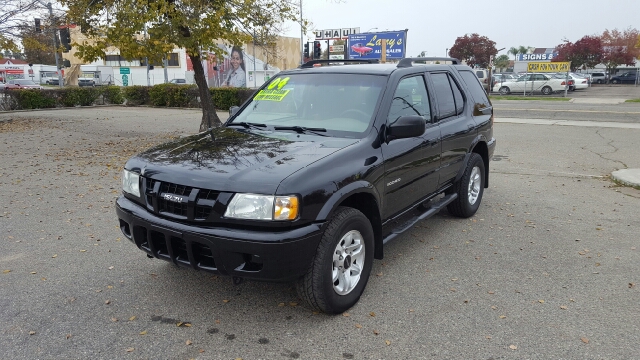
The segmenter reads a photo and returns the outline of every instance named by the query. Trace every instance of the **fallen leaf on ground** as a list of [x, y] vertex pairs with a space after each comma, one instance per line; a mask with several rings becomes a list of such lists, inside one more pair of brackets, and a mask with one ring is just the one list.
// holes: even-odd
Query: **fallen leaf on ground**
[[190, 323], [185, 323], [184, 326], [186, 327], [190, 327], [193, 325]]
[[390, 340], [386, 340], [385, 342], [388, 347], [391, 343], [391, 341]]
[[139, 333], [141, 335], [146, 335], [147, 334], [147, 330], [145, 330]]
[[106, 300], [105, 303], [106, 305], [107, 303], [107, 305], [111, 303], [110, 300]]
[[297, 306], [299, 304], [296, 302], [290, 302], [289, 305], [293, 307]]
[[134, 350], [134, 348], [130, 347], [131, 348], [127, 348], [126, 351], [129, 352], [133, 352]]
[[183, 322], [179, 322], [175, 325], [178, 327], [179, 327], [184, 324], [183, 323]]
[[11, 270], [6, 269], [8, 270], [3, 270], [3, 274], [6, 274], [11, 272]]
[[223, 299], [223, 303], [227, 303], [231, 300], [226, 299]]
[[136, 316], [131, 316], [129, 319], [129, 321], [134, 321], [136, 318]]
[[493, 294], [496, 292], [492, 291], [488, 291], [488, 294]]
[[538, 300], [539, 303], [543, 303], [546, 301], [542, 300]]
[[285, 305], [285, 303], [279, 303], [278, 306], [280, 307], [284, 307]]
[[29, 335], [33, 335], [37, 333], [35, 331], [31, 331], [30, 330]]
[[504, 315], [500, 315], [499, 317], [500, 319], [504, 319], [507, 317]]
[[57, 256], [57, 254], [55, 254], [51, 257], [54, 258], [58, 257]]
[[589, 342], [589, 339], [585, 338], [586, 337], [581, 337], [581, 341], [586, 344], [590, 343]]
[[199, 349], [199, 353], [203, 353], [206, 351], [203, 349]]
[[373, 332], [375, 335], [379, 335], [380, 332], [379, 331], [374, 329]]
[[83, 250], [85, 249], [81, 250], [79, 251], [81, 252], [86, 252], [88, 250]]
[[515, 345], [510, 345], [509, 348], [513, 350], [516, 350], [517, 348], [517, 346]]
[[358, 328], [362, 328], [362, 325], [360, 324], [355, 324], [355, 327]]
[[350, 314], [345, 312], [345, 313], [342, 314], [342, 316], [347, 317], [351, 316], [350, 315]]
[[372, 317], [375, 317], [376, 316], [375, 312], [371, 312], [368, 314]]
[[192, 341], [190, 340], [186, 340], [185, 344], [186, 342], [186, 345], [192, 345]]
[[112, 322], [117, 322], [118, 320], [118, 319], [114, 317], [112, 318], [111, 319]]
[[493, 337], [489, 336], [485, 336], [487, 340], [488, 339], [491, 339]]
[[111, 266], [107, 269], [111, 270], [114, 269], [114, 266]]
[[628, 286], [629, 288], [633, 288], [635, 285], [635, 283], [629, 283]]
[[36, 274], [38, 273], [34, 271], [32, 272], [30, 273], [32, 274]]
[[67, 334], [66, 337], [66, 339], [69, 339], [73, 336], [71, 334]]
[[564, 306], [560, 306], [561, 309], [566, 310], [568, 309], [568, 307], [563, 305]]

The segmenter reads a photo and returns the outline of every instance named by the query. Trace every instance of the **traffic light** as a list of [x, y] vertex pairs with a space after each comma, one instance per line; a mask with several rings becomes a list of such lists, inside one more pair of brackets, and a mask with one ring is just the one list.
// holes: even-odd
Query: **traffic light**
[[314, 54], [314, 59], [320, 59], [321, 57], [321, 45], [320, 41], [314, 41], [314, 50], [313, 48]]
[[39, 33], [40, 32], [42, 31], [41, 24], [41, 19], [37, 18], [35, 20], [35, 32]]
[[305, 58], [309, 58], [309, 44], [308, 42], [304, 44], [304, 48], [303, 57]]
[[60, 31], [60, 39], [62, 44], [65, 48], [67, 50], [63, 51], [68, 53], [71, 48], [71, 41], [69, 28], [62, 28], [58, 31]]

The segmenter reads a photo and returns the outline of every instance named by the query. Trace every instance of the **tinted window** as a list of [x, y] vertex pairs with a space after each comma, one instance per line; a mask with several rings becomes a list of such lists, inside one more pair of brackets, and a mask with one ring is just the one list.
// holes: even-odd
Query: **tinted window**
[[456, 110], [456, 115], [457, 115], [461, 114], [464, 110], [464, 98], [458, 84], [457, 84], [453, 78], [449, 75], [449, 79], [453, 93], [455, 102]]
[[439, 119], [444, 119], [444, 118], [452, 116], [456, 114], [456, 106], [453, 93], [451, 87], [448, 77], [447, 73], [436, 73], [430, 75], [434, 84], [434, 91], [436, 96], [439, 112]]
[[480, 108], [489, 107], [490, 103], [486, 93], [482, 87], [479, 81], [475, 75], [471, 71], [467, 70], [463, 70], [458, 72], [459, 73], [468, 87], [475, 104], [480, 106]]
[[427, 93], [423, 76], [415, 76], [402, 79], [395, 91], [388, 117], [388, 123], [393, 122], [402, 116], [413, 115], [419, 115], [424, 117], [429, 122], [431, 118], [429, 98]]
[[483, 71], [476, 71], [477, 77], [479, 78], [483, 78], [484, 76], [484, 75]]

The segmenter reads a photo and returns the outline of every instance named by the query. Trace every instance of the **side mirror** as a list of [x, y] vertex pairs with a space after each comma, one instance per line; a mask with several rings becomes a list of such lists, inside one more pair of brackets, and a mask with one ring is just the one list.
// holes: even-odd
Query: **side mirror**
[[426, 121], [424, 117], [416, 115], [411, 115], [407, 116], [403, 116], [399, 118], [394, 122], [388, 126], [386, 134], [386, 140], [389, 141], [396, 139], [408, 138], [421, 136], [424, 132], [426, 127]]
[[240, 107], [236, 106], [232, 106], [231, 108], [230, 106], [229, 113], [230, 117], [233, 116], [239, 111]]

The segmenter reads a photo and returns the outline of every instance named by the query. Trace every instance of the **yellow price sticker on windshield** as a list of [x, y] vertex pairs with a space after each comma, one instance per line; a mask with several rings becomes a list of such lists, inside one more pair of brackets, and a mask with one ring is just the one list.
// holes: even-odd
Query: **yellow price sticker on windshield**
[[284, 77], [286, 78], [278, 78], [276, 79], [268, 85], [268, 89], [271, 90], [272, 90], [277, 87], [278, 90], [282, 89], [288, 82], [291, 79], [288, 77]]
[[276, 89], [274, 90], [262, 90], [257, 93], [254, 97], [253, 100], [258, 101], [282, 101], [286, 95], [291, 91], [289, 90], [280, 90]]

